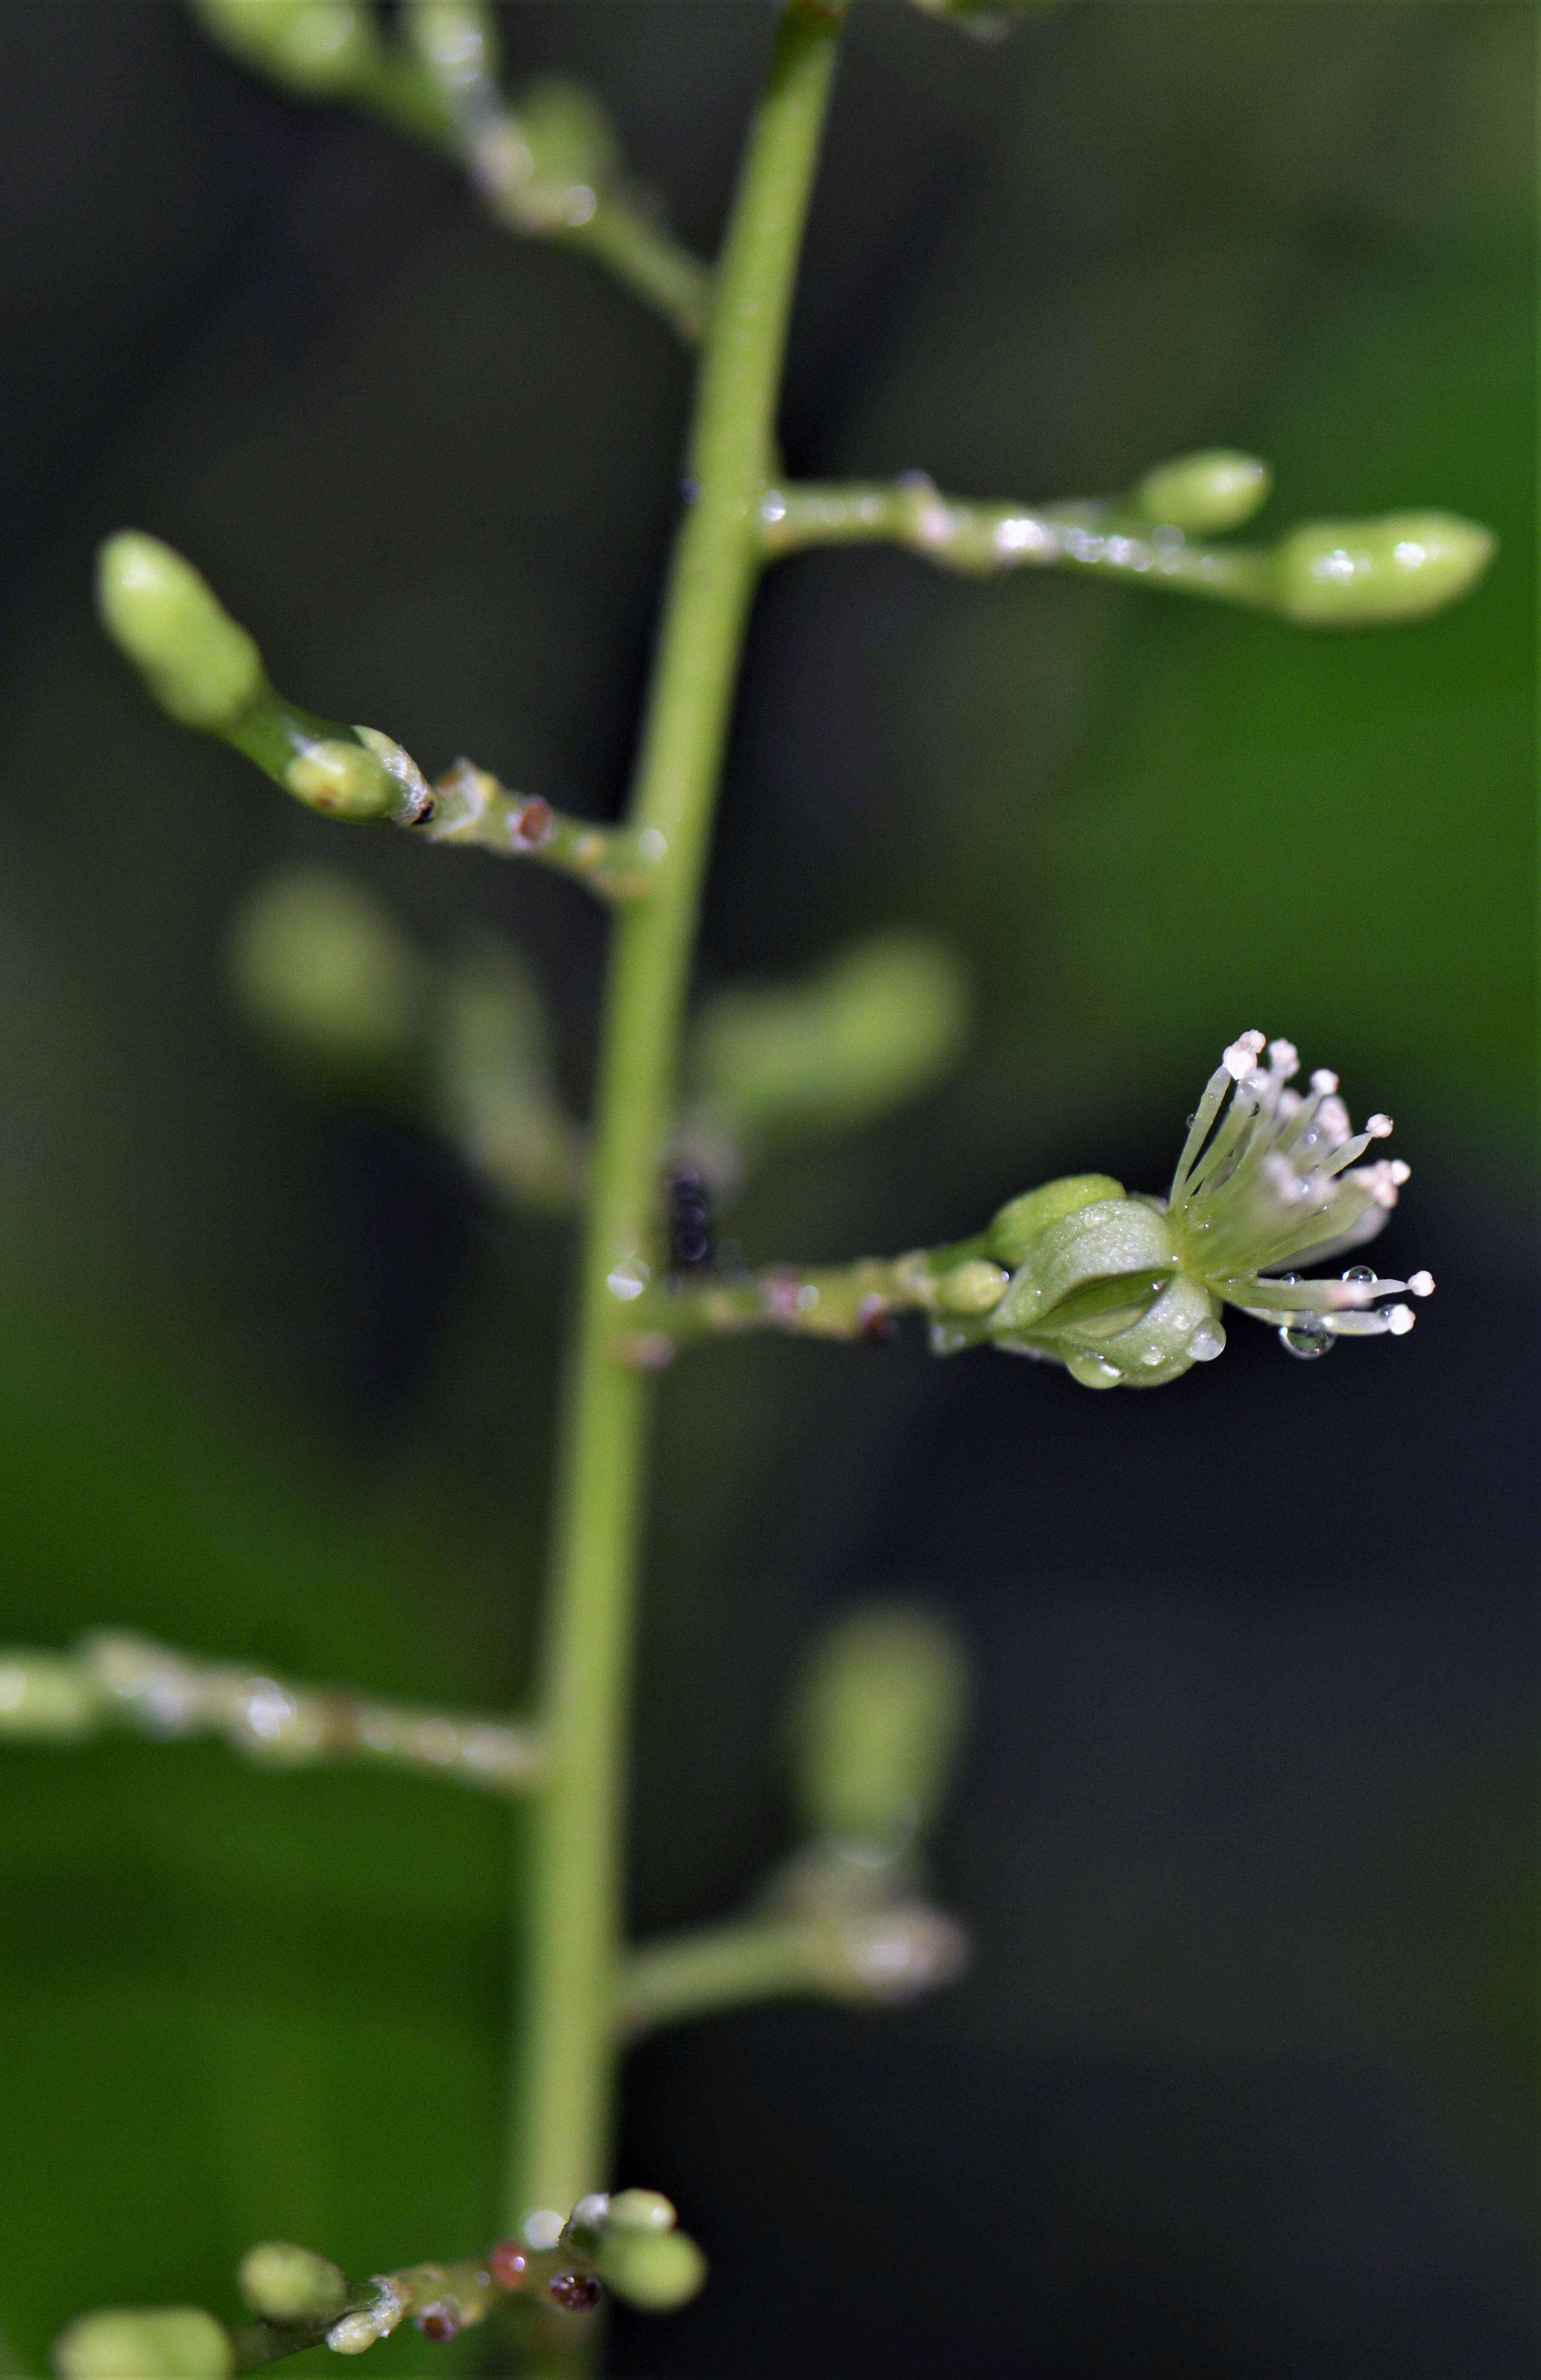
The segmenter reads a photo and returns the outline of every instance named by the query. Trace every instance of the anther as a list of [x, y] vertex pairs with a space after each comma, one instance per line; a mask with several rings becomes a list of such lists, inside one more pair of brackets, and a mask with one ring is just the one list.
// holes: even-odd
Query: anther
[[1252, 1070], [1265, 1045], [1265, 1036], [1261, 1031], [1250, 1030], [1242, 1035], [1222, 1052], [1222, 1063], [1234, 1081], [1239, 1082]]

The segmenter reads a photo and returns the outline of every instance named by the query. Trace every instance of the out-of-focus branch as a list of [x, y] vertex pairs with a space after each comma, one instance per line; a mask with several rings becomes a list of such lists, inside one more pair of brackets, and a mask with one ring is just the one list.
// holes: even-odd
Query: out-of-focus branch
[[215, 1734], [247, 1756], [273, 1767], [300, 1767], [355, 1758], [456, 1780], [500, 1793], [526, 1792], [539, 1783], [543, 1766], [540, 1740], [533, 1729], [370, 1698], [345, 1690], [298, 1686], [247, 1666], [199, 1659], [135, 1634], [103, 1632], [89, 1636], [69, 1655], [20, 1649], [0, 1653], [0, 1740], [74, 1742], [119, 1725], [157, 1740]]

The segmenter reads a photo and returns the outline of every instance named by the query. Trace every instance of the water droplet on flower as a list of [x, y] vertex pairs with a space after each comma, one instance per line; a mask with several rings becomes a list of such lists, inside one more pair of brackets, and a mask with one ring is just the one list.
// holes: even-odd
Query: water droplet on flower
[[1222, 1353], [1226, 1344], [1226, 1334], [1222, 1327], [1215, 1320], [1206, 1320], [1199, 1323], [1189, 1337], [1186, 1352], [1195, 1362], [1207, 1362], [1214, 1360]]
[[1280, 1342], [1291, 1354], [1301, 1360], [1313, 1360], [1330, 1352], [1335, 1342], [1333, 1338], [1320, 1324], [1304, 1320], [1295, 1324], [1281, 1326], [1278, 1333]]
[[1100, 1356], [1087, 1354], [1073, 1355], [1068, 1358], [1066, 1367], [1076, 1381], [1082, 1386], [1094, 1389], [1110, 1389], [1122, 1381], [1123, 1375], [1121, 1368]]
[[1345, 1282], [1361, 1283], [1374, 1283], [1378, 1277], [1372, 1268], [1362, 1265], [1349, 1267], [1341, 1277]]

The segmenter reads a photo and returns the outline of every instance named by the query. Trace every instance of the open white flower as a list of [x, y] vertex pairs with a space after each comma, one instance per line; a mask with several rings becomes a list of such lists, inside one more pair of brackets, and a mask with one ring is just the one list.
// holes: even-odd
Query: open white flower
[[1382, 1300], [1430, 1294], [1435, 1283], [1426, 1271], [1406, 1280], [1379, 1280], [1367, 1267], [1355, 1264], [1338, 1278], [1304, 1279], [1295, 1269], [1359, 1248], [1379, 1232], [1409, 1172], [1401, 1160], [1358, 1161], [1393, 1129], [1389, 1117], [1377, 1113], [1355, 1134], [1331, 1071], [1317, 1071], [1305, 1093], [1290, 1087], [1300, 1065], [1294, 1046], [1279, 1039], [1266, 1045], [1262, 1032], [1245, 1032], [1226, 1050], [1193, 1118], [1166, 1207], [1176, 1232], [1181, 1269], [1222, 1300], [1280, 1328], [1286, 1345], [1298, 1354], [1322, 1354], [1337, 1336], [1403, 1335], [1416, 1318], [1410, 1305]]
[[[939, 1353], [988, 1339], [1005, 1350], [1061, 1362], [1086, 1387], [1159, 1386], [1224, 1351], [1221, 1308], [1228, 1304], [1276, 1327], [1288, 1351], [1304, 1358], [1327, 1353], [1340, 1336], [1404, 1335], [1415, 1318], [1404, 1296], [1426, 1297], [1435, 1287], [1428, 1272], [1384, 1281], [1360, 1263], [1334, 1278], [1306, 1278], [1296, 1268], [1360, 1248], [1380, 1230], [1409, 1172], [1401, 1161], [1358, 1162], [1392, 1127], [1381, 1113], [1354, 1134], [1331, 1072], [1313, 1074], [1308, 1093], [1290, 1087], [1299, 1062], [1289, 1042], [1266, 1044], [1262, 1033], [1245, 1032], [1226, 1051], [1194, 1115], [1168, 1198], [1133, 1195], [1106, 1176], [1069, 1177], [1022, 1196], [997, 1213], [976, 1252], [1010, 1274], [985, 1313], [948, 1311], [932, 1331]], [[938, 1295], [945, 1307], [948, 1286], [990, 1263], [948, 1272]]]

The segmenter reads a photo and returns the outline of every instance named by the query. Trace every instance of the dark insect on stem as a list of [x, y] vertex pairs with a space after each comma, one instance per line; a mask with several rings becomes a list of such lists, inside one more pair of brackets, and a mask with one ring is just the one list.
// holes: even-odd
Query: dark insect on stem
[[675, 1275], [702, 1272], [712, 1265], [715, 1252], [711, 1218], [711, 1192], [703, 1176], [692, 1167], [681, 1167], [670, 1172], [664, 1183], [669, 1248], [669, 1270]]

